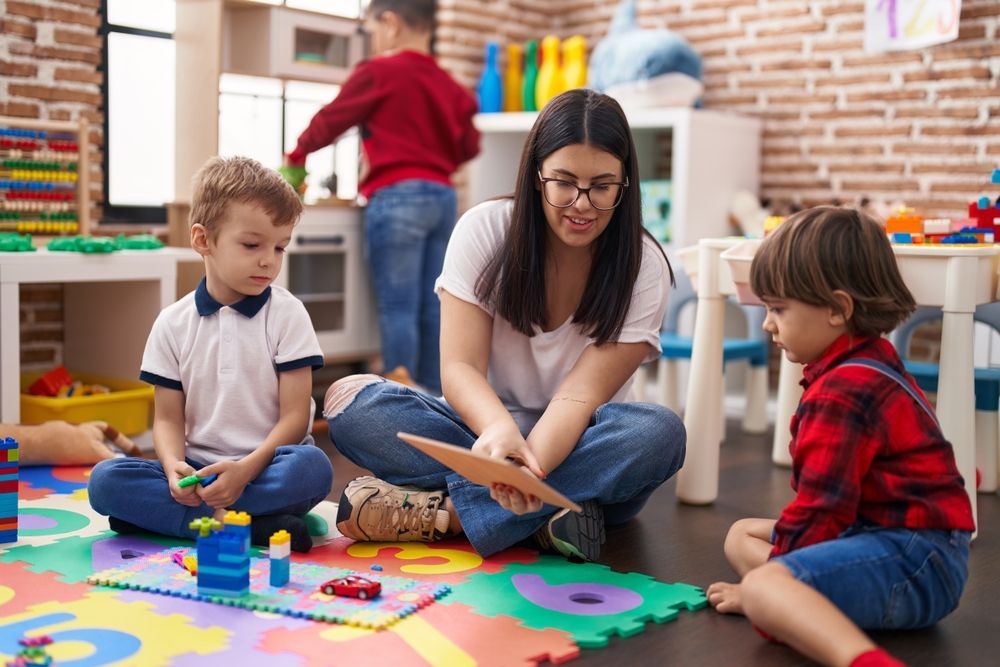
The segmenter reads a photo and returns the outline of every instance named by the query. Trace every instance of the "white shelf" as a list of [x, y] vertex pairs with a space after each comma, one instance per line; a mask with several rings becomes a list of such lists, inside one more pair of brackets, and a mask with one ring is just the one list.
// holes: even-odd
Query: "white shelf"
[[[725, 236], [731, 233], [728, 221], [728, 207], [732, 195], [741, 189], [757, 194], [759, 190], [761, 121], [755, 118], [701, 109], [671, 107], [626, 110], [636, 145], [641, 179], [668, 178], [672, 181], [671, 223], [673, 234], [671, 246], [675, 248], [693, 244], [700, 238]], [[481, 153], [469, 166], [469, 202], [474, 203], [512, 192], [525, 138], [538, 116], [538, 112], [477, 114], [475, 123], [481, 134]], [[671, 173], [665, 174], [658, 169], [660, 147], [656, 136], [666, 130], [672, 133]]]

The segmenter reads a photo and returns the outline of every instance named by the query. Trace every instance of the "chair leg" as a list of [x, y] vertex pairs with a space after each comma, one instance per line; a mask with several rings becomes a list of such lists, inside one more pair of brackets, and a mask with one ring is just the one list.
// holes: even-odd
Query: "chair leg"
[[637, 368], [633, 376], [632, 392], [636, 401], [641, 402], [646, 402], [646, 386], [648, 382], [648, 372], [647, 367], [643, 364]]
[[661, 358], [658, 362], [657, 381], [658, 393], [661, 404], [678, 414], [682, 412], [679, 398], [678, 385], [679, 381], [678, 374], [678, 362], [672, 360]]
[[978, 489], [979, 492], [996, 492], [998, 487], [998, 412], [976, 410], [976, 465], [981, 474], [981, 483]]
[[766, 432], [769, 426], [767, 412], [768, 384], [768, 366], [750, 366], [748, 369], [746, 380], [747, 384], [746, 393], [747, 402], [742, 427], [744, 432], [757, 434]]

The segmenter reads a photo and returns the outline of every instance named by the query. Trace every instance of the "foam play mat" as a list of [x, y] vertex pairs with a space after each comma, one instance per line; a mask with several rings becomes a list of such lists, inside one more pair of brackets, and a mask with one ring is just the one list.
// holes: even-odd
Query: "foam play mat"
[[[144, 534], [120, 536], [108, 530], [107, 520], [91, 511], [86, 495], [87, 468], [39, 468], [21, 469], [18, 508], [18, 543], [0, 545], [0, 665], [13, 658], [22, 647], [18, 640], [46, 635], [53, 641], [45, 647], [57, 666], [109, 665], [215, 667], [220, 665], [317, 666], [335, 664], [442, 665], [520, 665], [559, 664], [614, 641], [619, 641], [706, 604], [702, 589], [684, 584], [663, 583], [640, 574], [615, 572], [599, 564], [574, 564], [524, 548], [513, 548], [485, 560], [462, 538], [427, 544], [355, 543], [334, 534], [315, 538], [316, 545], [309, 554], [292, 554], [290, 584], [270, 593], [285, 599], [255, 609], [218, 604], [176, 594], [175, 583], [192, 586], [194, 578], [173, 561], [172, 552], [194, 550], [194, 543]], [[315, 592], [319, 577], [331, 578], [344, 571], [359, 572], [384, 583], [382, 599], [392, 617], [359, 616], [360, 622], [380, 629], [350, 624], [348, 614], [334, 611], [321, 622], [306, 617], [331, 598]], [[87, 577], [106, 572], [129, 573], [135, 587], [89, 586]], [[268, 581], [268, 559], [256, 551], [252, 560], [251, 594], [263, 595], [261, 586]], [[315, 512], [331, 527], [336, 506], [324, 502]], [[138, 585], [142, 577], [169, 594], [149, 592]], [[335, 598], [335, 604], [371, 605], [347, 598]], [[357, 607], [373, 612], [374, 606]]]

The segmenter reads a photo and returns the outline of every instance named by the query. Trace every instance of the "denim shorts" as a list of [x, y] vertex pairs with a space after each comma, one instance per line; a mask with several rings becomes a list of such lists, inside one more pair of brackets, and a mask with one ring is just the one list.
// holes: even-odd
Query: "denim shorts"
[[829, 599], [858, 626], [864, 629], [911, 629], [931, 626], [956, 608], [967, 578], [970, 532], [961, 530], [893, 529], [857, 524], [847, 529], [836, 539], [808, 546], [774, 558], [788, 568], [796, 579], [812, 587]]

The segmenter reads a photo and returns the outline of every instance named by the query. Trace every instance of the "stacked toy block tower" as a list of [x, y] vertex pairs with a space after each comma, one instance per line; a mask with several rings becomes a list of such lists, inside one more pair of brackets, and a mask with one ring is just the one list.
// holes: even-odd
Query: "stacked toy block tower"
[[[201, 595], [212, 596], [241, 597], [249, 593], [250, 549], [250, 533], [251, 517], [245, 512], [230, 511], [224, 516], [220, 531], [217, 520], [212, 522], [209, 530], [202, 530], [197, 538], [198, 576], [198, 590]], [[194, 522], [191, 527], [196, 530], [202, 527], [198, 522]]]
[[0, 543], [17, 542], [19, 455], [18, 442], [12, 438], [8, 437], [0, 439]]

